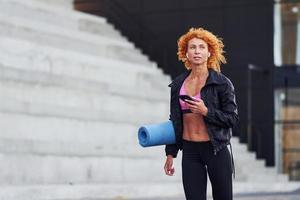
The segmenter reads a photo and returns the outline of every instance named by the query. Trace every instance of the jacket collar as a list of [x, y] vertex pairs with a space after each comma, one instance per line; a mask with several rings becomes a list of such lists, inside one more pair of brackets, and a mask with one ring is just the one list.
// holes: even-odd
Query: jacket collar
[[[216, 71], [212, 69], [208, 69], [209, 73], [209, 75], [206, 81], [205, 85], [216, 84], [222, 84], [226, 81], [225, 80], [221, 73]], [[181, 86], [183, 82], [191, 72], [191, 70], [187, 70], [189, 71], [186, 71], [174, 79], [168, 86], [171, 87], [176, 87]]]

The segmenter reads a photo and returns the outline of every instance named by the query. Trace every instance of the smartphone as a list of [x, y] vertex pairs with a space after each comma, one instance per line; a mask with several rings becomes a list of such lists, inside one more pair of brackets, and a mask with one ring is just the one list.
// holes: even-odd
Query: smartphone
[[195, 101], [193, 98], [188, 95], [179, 95], [179, 98], [184, 101], [187, 100]]

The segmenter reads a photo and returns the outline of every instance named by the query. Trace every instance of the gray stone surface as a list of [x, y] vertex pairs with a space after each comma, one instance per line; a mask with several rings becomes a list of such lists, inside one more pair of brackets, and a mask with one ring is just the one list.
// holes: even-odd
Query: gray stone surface
[[[253, 193], [235, 194], [233, 197], [234, 200], [299, 200], [300, 198], [300, 187], [299, 189], [294, 191], [288, 192], [281, 192], [261, 193]], [[159, 198], [161, 197], [149, 198], [123, 198], [119, 197], [112, 199], [93, 199], [96, 200], [143, 200], [185, 200], [185, 197], [183, 196], [179, 197], [178, 195], [177, 197]], [[210, 196], [206, 199], [208, 200], [212, 200], [214, 199]], [[91, 199], [84, 199], [87, 200], [93, 200]]]
[[[236, 200], [299, 200], [300, 198], [300, 194], [266, 194], [262, 195], [250, 195], [234, 196], [233, 199]], [[173, 197], [175, 198], [159, 198], [137, 199], [126, 199], [127, 200], [184, 200], [186, 199], [184, 197], [180, 198]], [[94, 200], [111, 200], [113, 199], [93, 199]], [[117, 198], [112, 200], [126, 200], [125, 199], [119, 198], [120, 199]], [[207, 200], [213, 200], [210, 196]], [[82, 199], [85, 200], [93, 200], [91, 199]]]

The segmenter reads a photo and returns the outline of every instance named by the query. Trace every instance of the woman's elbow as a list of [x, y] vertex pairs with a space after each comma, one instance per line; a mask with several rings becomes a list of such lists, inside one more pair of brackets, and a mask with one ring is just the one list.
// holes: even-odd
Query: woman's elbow
[[233, 113], [235, 114], [232, 114], [230, 121], [230, 128], [232, 128], [236, 126], [237, 125], [239, 121], [239, 117], [237, 113]]

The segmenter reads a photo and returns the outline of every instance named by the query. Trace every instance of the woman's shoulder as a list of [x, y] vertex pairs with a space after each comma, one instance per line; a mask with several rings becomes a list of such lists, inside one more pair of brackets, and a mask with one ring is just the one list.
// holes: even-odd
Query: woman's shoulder
[[234, 84], [232, 82], [224, 73], [213, 70], [211, 70], [214, 75], [214, 77], [216, 80], [217, 81], [224, 84], [230, 85], [230, 86]]
[[168, 86], [171, 87], [178, 83], [179, 82], [186, 78], [190, 71], [185, 71], [183, 72], [174, 78]]

